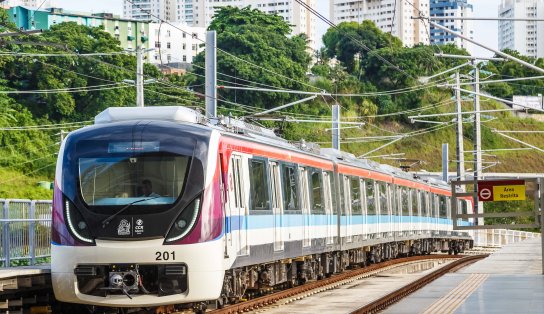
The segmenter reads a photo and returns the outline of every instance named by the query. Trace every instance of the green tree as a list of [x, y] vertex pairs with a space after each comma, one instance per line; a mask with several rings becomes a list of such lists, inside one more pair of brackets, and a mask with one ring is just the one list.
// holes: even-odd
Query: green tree
[[397, 38], [381, 31], [372, 21], [366, 20], [361, 23], [353, 22], [342, 22], [335, 28], [329, 28], [323, 38], [324, 43], [328, 57], [336, 59], [343, 63], [349, 73], [353, 73], [357, 71], [357, 65], [356, 58], [358, 57], [363, 60], [369, 57], [369, 52], [363, 46], [371, 50], [374, 50], [387, 47], [398, 48], [402, 47], [402, 42]]
[[[208, 29], [217, 31], [217, 45], [219, 49], [217, 60], [220, 84], [231, 85], [243, 84], [244, 85], [259, 86], [248, 81], [254, 81], [271, 86], [298, 90], [305, 89], [304, 85], [298, 82], [307, 83], [306, 73], [310, 62], [310, 57], [306, 51], [306, 39], [304, 35], [296, 35], [289, 38], [290, 26], [279, 16], [264, 13], [256, 9], [228, 7], [222, 8], [217, 11]], [[228, 100], [255, 107], [267, 108], [274, 107], [299, 98], [285, 93], [268, 93], [245, 91], [222, 90], [219, 96]], [[194, 60], [195, 73], [200, 76], [204, 74], [205, 58], [205, 52], [201, 52]], [[199, 77], [197, 83], [202, 84], [203, 78]], [[251, 66], [249, 62], [256, 64], [262, 68]], [[277, 75], [268, 71], [279, 73]]]

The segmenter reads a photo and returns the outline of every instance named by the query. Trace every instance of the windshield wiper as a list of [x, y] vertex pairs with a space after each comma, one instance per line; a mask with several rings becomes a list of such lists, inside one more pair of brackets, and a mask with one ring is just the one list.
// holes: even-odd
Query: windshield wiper
[[131, 206], [137, 203], [146, 201], [154, 199], [159, 197], [161, 196], [154, 196], [156, 197], [147, 198], [134, 201], [126, 205], [118, 211], [113, 214], [102, 221], [102, 228], [105, 228], [116, 216], [120, 214]]

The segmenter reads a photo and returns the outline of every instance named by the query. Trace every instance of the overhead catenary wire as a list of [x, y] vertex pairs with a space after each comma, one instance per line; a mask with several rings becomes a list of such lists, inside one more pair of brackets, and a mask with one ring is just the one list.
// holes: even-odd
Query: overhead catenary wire
[[1, 90], [0, 94], [42, 94], [65, 93], [74, 93], [87, 92], [107, 90], [116, 89], [126, 88], [131, 86], [124, 83], [113, 83], [115, 84], [110, 84], [96, 85], [84, 87], [64, 88], [56, 89], [34, 90]]
[[25, 57], [78, 57], [101, 56], [109, 56], [122, 54], [126, 54], [128, 53], [123, 51], [121, 52], [114, 52], [92, 53], [32, 53], [10, 52], [0, 52], [0, 56], [4, 56]]

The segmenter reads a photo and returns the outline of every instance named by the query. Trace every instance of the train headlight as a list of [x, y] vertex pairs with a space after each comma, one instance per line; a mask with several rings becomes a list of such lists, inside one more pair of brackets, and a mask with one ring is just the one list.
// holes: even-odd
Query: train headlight
[[184, 208], [179, 216], [175, 220], [166, 237], [165, 243], [171, 243], [179, 240], [186, 236], [193, 228], [196, 224], [198, 216], [199, 216], [201, 200], [201, 196], [197, 196], [189, 205]]
[[73, 237], [82, 242], [89, 243], [94, 243], [88, 225], [74, 204], [69, 200], [66, 197], [64, 203], [65, 220], [69, 230]]

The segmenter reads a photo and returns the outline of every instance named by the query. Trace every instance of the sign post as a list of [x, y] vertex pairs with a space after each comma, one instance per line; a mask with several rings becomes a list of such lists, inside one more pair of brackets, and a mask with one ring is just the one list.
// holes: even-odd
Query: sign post
[[[497, 229], [509, 229], [540, 228], [542, 239], [542, 270], [544, 275], [544, 178], [530, 178], [523, 180], [496, 180], [480, 181], [476, 180], [456, 181], [451, 181], [452, 194], [451, 201], [453, 229], [456, 230]], [[474, 202], [521, 201], [526, 200], [528, 196], [534, 199], [534, 211], [512, 212], [482, 213], [474, 212], [465, 214], [459, 212], [459, 203], [458, 198], [472, 197]], [[534, 223], [506, 224], [487, 224], [474, 225], [478, 218], [503, 218], [530, 217], [534, 217]], [[476, 193], [464, 192], [460, 192], [458, 188], [467, 185], [472, 185], [476, 187]], [[474, 224], [468, 224], [459, 225], [459, 219], [472, 219]]]

